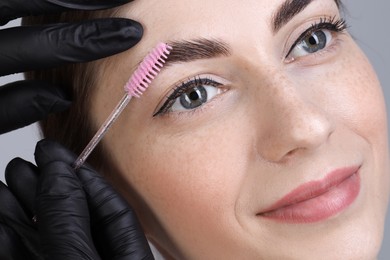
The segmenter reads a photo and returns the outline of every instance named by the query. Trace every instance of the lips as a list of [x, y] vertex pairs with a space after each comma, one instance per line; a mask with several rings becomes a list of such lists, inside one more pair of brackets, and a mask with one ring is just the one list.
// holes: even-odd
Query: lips
[[329, 218], [344, 210], [354, 202], [360, 191], [360, 177], [358, 172], [360, 167], [349, 167], [335, 170], [327, 175], [324, 179], [316, 181], [311, 181], [301, 185], [287, 194], [271, 206], [257, 215], [266, 218], [288, 223], [309, 223], [321, 221]]

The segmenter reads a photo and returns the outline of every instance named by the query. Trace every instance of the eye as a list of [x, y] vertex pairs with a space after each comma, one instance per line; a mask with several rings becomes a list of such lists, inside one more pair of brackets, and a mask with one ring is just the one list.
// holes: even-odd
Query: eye
[[319, 23], [312, 24], [306, 31], [301, 34], [292, 46], [287, 55], [286, 54], [286, 59], [291, 61], [301, 57], [307, 56], [321, 51], [327, 48], [332, 42], [334, 37], [337, 37], [337, 34], [344, 32], [347, 27], [345, 20], [341, 19], [337, 19], [333, 17], [320, 18]]
[[173, 92], [169, 95], [164, 103], [158, 111], [153, 116], [170, 112], [176, 112], [187, 111], [195, 109], [200, 107], [208, 102], [216, 96], [222, 92], [221, 86], [222, 84], [211, 79], [205, 78], [200, 78], [198, 77], [183, 83], [176, 87]]
[[312, 33], [304, 38], [304, 39], [297, 44], [295, 46], [290, 53], [289, 57], [292, 58], [296, 58], [305, 56], [319, 51], [326, 48], [332, 40], [332, 35], [330, 31], [328, 30], [321, 30]]
[[171, 111], [183, 111], [193, 109], [198, 107], [204, 104], [214, 97], [215, 96], [220, 93], [220, 89], [216, 87], [209, 85], [200, 85], [188, 90], [179, 97], [176, 100], [173, 104], [171, 108]]

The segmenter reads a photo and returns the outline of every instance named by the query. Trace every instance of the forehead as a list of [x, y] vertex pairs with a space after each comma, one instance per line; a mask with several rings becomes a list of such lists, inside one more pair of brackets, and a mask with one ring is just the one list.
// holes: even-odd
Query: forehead
[[[208, 37], [210, 33], [212, 37], [232, 35], [238, 35], [242, 32], [246, 32], [251, 30], [255, 33], [269, 31], [275, 27], [273, 23], [278, 10], [284, 5], [297, 10], [290, 12], [290, 15], [300, 12], [308, 6], [326, 6], [338, 4], [340, 0], [246, 0], [242, 1], [232, 0], [136, 0], [121, 8], [119, 15], [139, 21], [143, 24], [145, 31], [143, 40], [147, 40], [150, 38], [156, 38], [160, 40], [168, 40], [180, 38], [188, 38], [192, 36], [196, 36]], [[283, 12], [278, 15], [284, 15]]]
[[266, 21], [270, 19], [272, 12], [283, 0], [247, 0], [243, 1], [231, 0], [153, 0], [139, 0], [131, 3], [122, 10], [120, 14], [139, 21], [144, 25], [145, 31], [145, 37], [150, 37], [150, 34], [165, 38], [176, 38], [189, 35], [200, 34], [204, 35], [212, 30], [215, 34], [219, 29], [223, 29], [225, 33], [230, 33], [234, 31], [232, 26], [244, 28], [245, 24], [248, 19], [241, 19], [244, 17], [255, 17], [259, 20]]

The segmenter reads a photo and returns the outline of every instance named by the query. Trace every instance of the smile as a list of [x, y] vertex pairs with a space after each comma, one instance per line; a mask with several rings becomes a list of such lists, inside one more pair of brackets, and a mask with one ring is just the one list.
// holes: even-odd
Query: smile
[[311, 181], [301, 185], [287, 194], [270, 207], [257, 215], [266, 218], [288, 223], [310, 223], [324, 220], [341, 212], [354, 202], [358, 195], [360, 190], [360, 184], [359, 167], [349, 167], [336, 170], [328, 174], [324, 179], [317, 181]]

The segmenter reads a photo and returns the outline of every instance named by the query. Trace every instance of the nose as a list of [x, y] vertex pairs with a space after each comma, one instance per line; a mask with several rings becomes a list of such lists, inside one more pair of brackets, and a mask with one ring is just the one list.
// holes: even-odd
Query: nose
[[304, 88], [298, 88], [289, 82], [284, 81], [285, 84], [277, 84], [273, 89], [267, 100], [263, 110], [261, 118], [258, 122], [257, 147], [257, 151], [263, 159], [272, 162], [279, 162], [298, 154], [313, 151], [325, 143], [326, 143], [334, 130], [334, 126], [326, 110], [326, 105], [318, 99], [318, 95], [312, 95], [304, 91]]

